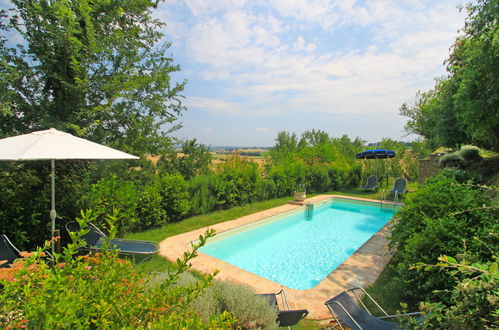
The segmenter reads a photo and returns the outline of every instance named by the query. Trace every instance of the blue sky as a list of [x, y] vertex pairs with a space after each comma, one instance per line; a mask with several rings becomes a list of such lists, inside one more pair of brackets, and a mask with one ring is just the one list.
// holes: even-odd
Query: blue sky
[[[401, 140], [414, 140], [416, 136], [406, 136], [403, 129], [406, 119], [398, 115], [399, 106], [405, 102], [413, 102], [417, 91], [432, 88], [435, 78], [445, 74], [444, 60], [448, 57], [449, 50], [464, 23], [465, 13], [456, 9], [465, 0], [263, 0], [166, 0], [154, 12], [154, 16], [166, 23], [164, 40], [173, 42], [168, 52], [182, 69], [173, 76], [178, 82], [187, 79], [184, 103], [188, 109], [179, 120], [184, 127], [171, 135], [181, 138], [195, 138], [201, 143], [214, 146], [272, 146], [278, 132], [284, 130], [301, 134], [304, 130], [321, 129], [336, 137], [346, 134], [352, 138], [359, 137], [369, 142], [376, 142], [385, 137]], [[8, 0], [0, 0], [0, 7], [10, 7]]]
[[279, 131], [285, 130], [299, 134], [308, 129], [323, 129], [333, 136], [347, 135], [374, 142], [386, 137], [409, 141], [416, 137], [406, 137], [403, 128], [406, 119], [398, 115], [399, 106], [405, 102], [413, 102], [417, 90], [427, 90], [433, 86], [435, 77], [445, 74], [444, 62], [464, 20], [465, 14], [456, 8], [463, 1], [378, 0], [374, 1], [272, 0], [169, 0], [162, 4], [154, 14], [168, 25], [165, 29], [166, 39], [173, 42], [170, 51], [182, 70], [175, 78], [189, 80], [184, 93], [187, 110], [180, 120], [184, 127], [172, 135], [182, 138], [196, 138], [202, 143], [210, 145], [272, 146]]

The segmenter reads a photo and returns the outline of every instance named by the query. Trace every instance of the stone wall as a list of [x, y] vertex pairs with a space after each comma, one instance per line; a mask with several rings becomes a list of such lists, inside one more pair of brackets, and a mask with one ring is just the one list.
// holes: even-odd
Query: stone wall
[[437, 173], [440, 168], [439, 167], [438, 160], [441, 156], [443, 154], [432, 154], [426, 159], [421, 159], [418, 161], [419, 171], [418, 182], [419, 184], [423, 184], [426, 179], [427, 178], [433, 176]]

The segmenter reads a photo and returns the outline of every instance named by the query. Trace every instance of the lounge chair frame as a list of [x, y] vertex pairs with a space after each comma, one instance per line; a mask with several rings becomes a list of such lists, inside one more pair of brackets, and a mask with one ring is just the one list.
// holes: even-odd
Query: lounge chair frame
[[375, 175], [370, 175], [366, 180], [366, 184], [359, 188], [363, 191], [376, 191], [379, 189], [378, 184], [378, 177]]
[[[7, 263], [0, 265], [0, 268], [3, 268], [10, 267], [15, 260], [17, 259], [21, 259], [25, 258], [19, 250], [9, 239], [5, 234], [1, 234], [0, 237], [0, 248], [7, 252], [11, 256], [7, 256]], [[50, 262], [53, 260], [53, 256], [47, 251], [42, 252], [46, 255], [41, 255], [47, 257], [46, 261]], [[1, 261], [3, 257], [3, 255], [0, 259]]]
[[392, 189], [388, 192], [392, 195], [394, 195], [397, 193], [398, 197], [399, 196], [406, 193], [407, 189], [407, 180], [404, 178], [402, 177], [398, 177], [400, 178], [395, 179]]
[[[103, 248], [95, 245], [100, 240], [109, 242], [109, 249], [118, 248], [120, 256], [131, 258], [135, 262], [141, 263], [152, 258], [152, 257], [158, 253], [159, 249], [159, 245], [154, 242], [142, 240], [137, 240], [121, 239], [117, 238], [113, 239], [109, 239], [100, 229], [90, 222], [87, 222], [87, 228], [90, 232], [82, 236], [82, 240], [87, 244], [79, 249], [84, 254], [102, 252]], [[142, 243], [153, 246], [156, 248], [154, 252], [148, 252], [124, 250], [119, 248], [119, 243]], [[73, 232], [76, 230], [75, 225], [79, 226], [77, 222], [71, 222], [66, 225], [66, 230], [69, 232]]]
[[[399, 315], [389, 315], [367, 292], [362, 288], [357, 287], [344, 291], [326, 302], [325, 304], [331, 313], [337, 324], [331, 328], [339, 326], [341, 329], [345, 329], [341, 323], [341, 318], [335, 311], [335, 306], [345, 313], [346, 313], [350, 320], [343, 320], [348, 326], [354, 329], [371, 329], [365, 324], [361, 324], [361, 322], [353, 317], [352, 312], [354, 311], [350, 310], [336, 299], [340, 297], [344, 298], [344, 295], [348, 295], [356, 307], [361, 310], [359, 306], [355, 302], [350, 294], [351, 293], [362, 306], [365, 312], [367, 312], [371, 318], [370, 321], [397, 318], [401, 316], [411, 316], [420, 315], [422, 312], [407, 313]], [[384, 315], [379, 317], [374, 316], [361, 299], [361, 295], [366, 295]], [[391, 329], [395, 327], [396, 323], [392, 325], [388, 324], [386, 329]], [[377, 329], [381, 329], [381, 327], [377, 327]]]
[[[20, 252], [13, 244], [8, 238], [6, 235], [2, 234], [1, 236], [0, 234], [0, 248], [2, 248], [5, 252], [5, 257], [7, 257], [7, 263], [0, 265], [0, 268], [4, 268], [8, 267], [17, 259], [22, 258]], [[4, 260], [2, 255], [0, 258], [0, 260]]]
[[[305, 318], [309, 314], [308, 310], [290, 310], [286, 295], [282, 288], [278, 293], [271, 293], [261, 294], [257, 295], [265, 299], [266, 299], [270, 306], [274, 306], [278, 311], [278, 316], [277, 321], [280, 327], [288, 327], [288, 329], [291, 329], [291, 325], [298, 323], [301, 319]], [[280, 296], [282, 309], [283, 310], [279, 309], [279, 305], [277, 296]]]

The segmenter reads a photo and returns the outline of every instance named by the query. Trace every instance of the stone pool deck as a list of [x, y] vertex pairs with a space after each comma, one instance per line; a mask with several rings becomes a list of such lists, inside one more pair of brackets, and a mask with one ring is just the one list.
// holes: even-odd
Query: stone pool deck
[[[342, 291], [354, 287], [365, 287], [374, 283], [391, 258], [387, 245], [388, 243], [386, 237], [390, 234], [387, 224], [373, 236], [367, 242], [316, 286], [312, 289], [302, 290], [292, 289], [244, 270], [220, 260], [200, 252], [198, 257], [192, 260], [192, 269], [204, 272], [213, 272], [219, 269], [218, 280], [230, 281], [250, 286], [257, 293], [277, 292], [284, 288], [291, 309], [307, 309], [310, 313], [308, 319], [322, 320], [331, 318], [331, 315], [323, 303]], [[160, 243], [160, 254], [173, 261], [181, 257], [184, 251], [191, 249], [191, 242], [195, 241], [209, 228], [215, 229], [219, 233], [289, 211], [305, 207], [300, 205], [287, 204], [232, 220], [167, 238]], [[346, 198], [346, 196], [333, 195], [319, 195], [306, 200], [305, 203], [316, 203], [335, 197]], [[374, 201], [366, 199], [349, 197], [348, 198], [365, 201]]]

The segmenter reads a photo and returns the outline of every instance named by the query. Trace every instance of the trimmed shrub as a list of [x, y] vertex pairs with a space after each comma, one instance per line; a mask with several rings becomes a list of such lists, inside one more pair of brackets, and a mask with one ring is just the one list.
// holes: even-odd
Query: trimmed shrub
[[277, 190], [276, 185], [272, 180], [265, 179], [261, 179], [257, 181], [256, 194], [256, 200], [259, 201], [263, 201], [270, 200], [270, 199], [278, 197], [276, 190]]
[[[200, 314], [202, 319], [206, 321], [213, 315], [220, 314], [224, 312], [228, 312], [236, 318], [235, 328], [246, 329], [278, 329], [276, 321], [277, 317], [277, 310], [264, 299], [258, 296], [248, 287], [228, 282], [219, 281], [215, 280], [212, 286], [206, 289], [205, 292], [193, 301], [190, 306], [192, 308]], [[195, 277], [188, 273], [183, 273], [176, 285], [184, 287], [196, 282]], [[160, 275], [155, 281], [161, 282], [165, 275]]]
[[439, 165], [442, 167], [457, 167], [459, 168], [464, 166], [464, 161], [465, 163], [463, 156], [458, 152], [455, 152], [447, 154], [439, 158]]
[[258, 167], [258, 164], [241, 158], [236, 155], [229, 158], [226, 162], [219, 164], [216, 174], [216, 196], [218, 205], [220, 209], [225, 209], [236, 206], [247, 204], [256, 201], [256, 190], [257, 182], [260, 178]]
[[81, 202], [84, 209], [92, 209], [96, 215], [95, 221], [97, 226], [105, 225], [105, 216], [112, 213], [114, 209], [120, 210], [121, 217], [117, 225], [125, 231], [130, 230], [136, 227], [136, 222], [140, 220], [137, 214], [137, 210], [139, 203], [139, 198], [135, 184], [130, 181], [123, 181], [118, 179], [116, 175], [112, 174], [101, 179], [90, 187], [89, 191], [84, 195]]
[[189, 190], [188, 189], [188, 184], [180, 174], [176, 173], [174, 174], [159, 174], [157, 178], [153, 183], [157, 188], [161, 196], [161, 204], [167, 215], [167, 219], [166, 222], [173, 222], [181, 220], [185, 218], [189, 212], [191, 207]]
[[189, 182], [189, 190], [191, 197], [191, 210], [190, 214], [195, 215], [209, 213], [215, 210], [217, 206], [216, 191], [216, 175], [202, 175], [192, 178]]
[[149, 180], [142, 181], [137, 185], [132, 181], [120, 180], [113, 174], [100, 180], [95, 184], [91, 185], [88, 192], [84, 195], [81, 202], [82, 208], [93, 209], [97, 215], [96, 222], [101, 225], [105, 224], [105, 215], [112, 213], [114, 208], [120, 210], [119, 228], [124, 231], [140, 231], [161, 226], [167, 223], [181, 220], [187, 215], [191, 207], [190, 196], [187, 183], [179, 173], [173, 174], [160, 174], [148, 176]]
[[465, 161], [470, 162], [474, 162], [479, 161], [483, 158], [479, 155], [480, 149], [478, 147], [472, 146], [464, 146], [460, 149], [459, 153], [463, 158]]

